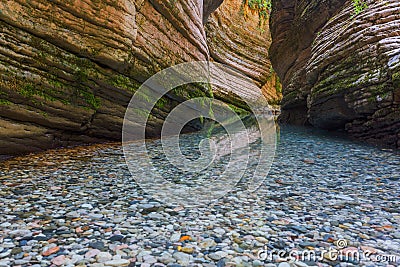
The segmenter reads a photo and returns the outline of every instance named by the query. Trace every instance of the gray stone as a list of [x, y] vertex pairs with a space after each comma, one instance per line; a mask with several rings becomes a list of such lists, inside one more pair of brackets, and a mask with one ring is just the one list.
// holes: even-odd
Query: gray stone
[[193, 258], [192, 256], [182, 252], [175, 252], [173, 255], [173, 256], [177, 261], [180, 264], [184, 266], [190, 265], [189, 264]]
[[119, 259], [117, 260], [112, 260], [104, 262], [104, 265], [107, 266], [128, 266], [130, 263], [130, 261], [125, 259]]
[[97, 254], [96, 259], [99, 263], [103, 263], [107, 261], [110, 261], [112, 259], [112, 255], [110, 253], [106, 252], [101, 252]]

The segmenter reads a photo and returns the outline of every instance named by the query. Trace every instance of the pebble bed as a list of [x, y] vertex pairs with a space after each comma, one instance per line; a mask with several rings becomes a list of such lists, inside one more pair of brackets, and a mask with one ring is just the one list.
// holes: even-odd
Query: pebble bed
[[[282, 266], [400, 266], [400, 155], [391, 150], [379, 149], [336, 137], [310, 129], [284, 127], [281, 131], [274, 163], [263, 185], [254, 193], [245, 192], [240, 184], [226, 196], [206, 207], [188, 208], [160, 203], [142, 191], [131, 176], [125, 163], [121, 146], [113, 144], [52, 151], [45, 153], [16, 158], [0, 163], [0, 266], [171, 266]], [[307, 258], [307, 253], [314, 255]]]

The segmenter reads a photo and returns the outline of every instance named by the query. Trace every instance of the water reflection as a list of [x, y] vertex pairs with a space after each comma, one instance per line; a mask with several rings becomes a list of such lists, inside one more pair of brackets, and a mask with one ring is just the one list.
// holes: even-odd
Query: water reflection
[[233, 189], [240, 180], [247, 182], [249, 190], [255, 190], [265, 178], [272, 163], [276, 143], [274, 121], [272, 117], [268, 115], [264, 116], [259, 115], [258, 119], [254, 116], [249, 116], [242, 120], [226, 123], [222, 126], [214, 122], [209, 122], [202, 132], [169, 137], [149, 143], [146, 147], [150, 161], [145, 160], [146, 156], [140, 157], [135, 152], [140, 144], [132, 143], [126, 147], [128, 163], [138, 167], [131, 172], [136, 181], [140, 176], [139, 184], [145, 191], [160, 200], [166, 200], [175, 204], [195, 205], [206, 204], [223, 196]]

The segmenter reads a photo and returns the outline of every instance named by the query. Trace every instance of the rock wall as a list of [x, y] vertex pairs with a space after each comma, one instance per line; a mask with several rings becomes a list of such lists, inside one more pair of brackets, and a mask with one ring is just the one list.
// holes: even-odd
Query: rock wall
[[359, 14], [355, 14], [352, 2], [343, 0], [308, 1], [292, 0], [294, 1], [275, 0], [271, 20], [271, 30], [273, 41], [271, 48], [271, 60], [283, 84], [282, 114], [280, 118], [282, 122], [298, 124], [309, 124], [326, 129], [343, 129], [355, 137], [372, 143], [395, 147], [400, 147], [400, 19], [400, 4], [397, 0], [367, 1], [368, 7]]
[[[87, 0], [51, 1], [37, 0], [27, 1], [18, 0], [14, 1], [1, 1], [0, 7], [0, 156], [37, 151], [55, 147], [107, 141], [120, 140], [122, 123], [126, 107], [133, 94], [143, 81], [160, 70], [183, 62], [213, 59], [228, 64], [246, 73], [264, 88], [267, 96], [273, 98], [278, 97], [267, 88], [275, 87], [276, 75], [270, 77], [268, 51], [270, 42], [268, 28], [263, 35], [256, 28], [256, 14], [246, 22], [239, 13], [241, 0], [230, 0], [216, 16], [208, 17], [224, 0], [125, 0], [119, 1], [107, 0], [101, 1]], [[198, 86], [170, 93], [155, 109], [148, 125], [148, 135], [156, 136], [168, 111], [186, 98], [207, 95], [209, 89]], [[249, 45], [255, 48], [252, 53], [245, 52]], [[209, 20], [207, 28], [208, 38], [205, 32], [205, 24]], [[230, 96], [233, 103], [238, 99]], [[228, 21], [231, 14], [235, 20]], [[252, 27], [246, 32], [246, 27]]]
[[[26, 1], [15, 1], [1, 1], [0, 6], [0, 131], [0, 154], [15, 154], [41, 150], [53, 147], [120, 139], [122, 122], [126, 107], [133, 93], [143, 81], [161, 69], [183, 62], [210, 59], [203, 24], [203, 0], [172, 1], [156, 0], [147, 0], [97, 1], [91, 0], [49, 1], [38, 0]], [[150, 124], [155, 127], [160, 124], [165, 112], [175, 102], [169, 98], [166, 106], [156, 108], [156, 116]], [[218, 1], [207, 0], [204, 6], [207, 15], [218, 6]]]
[[[268, 24], [261, 28], [259, 26], [259, 19], [257, 14], [251, 14], [245, 19], [241, 8], [242, 0], [225, 0], [222, 4], [211, 16], [208, 20], [206, 27], [207, 42], [209, 47], [210, 55], [214, 61], [227, 65], [238, 70], [252, 79], [256, 85], [262, 88], [264, 94], [271, 104], [277, 104], [281, 101], [280, 83], [276, 74], [273, 70], [269, 58], [269, 48], [271, 44], [271, 38]], [[215, 96], [226, 100], [230, 97], [226, 94], [220, 95]]]

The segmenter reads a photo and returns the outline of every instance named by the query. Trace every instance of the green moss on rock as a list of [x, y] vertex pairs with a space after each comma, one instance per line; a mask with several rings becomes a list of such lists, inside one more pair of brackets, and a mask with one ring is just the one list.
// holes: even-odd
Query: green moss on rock
[[6, 99], [0, 99], [0, 106], [2, 106], [11, 105], [12, 103], [12, 102]]
[[400, 88], [400, 71], [393, 73], [392, 76], [392, 81], [395, 89], [396, 88]]

